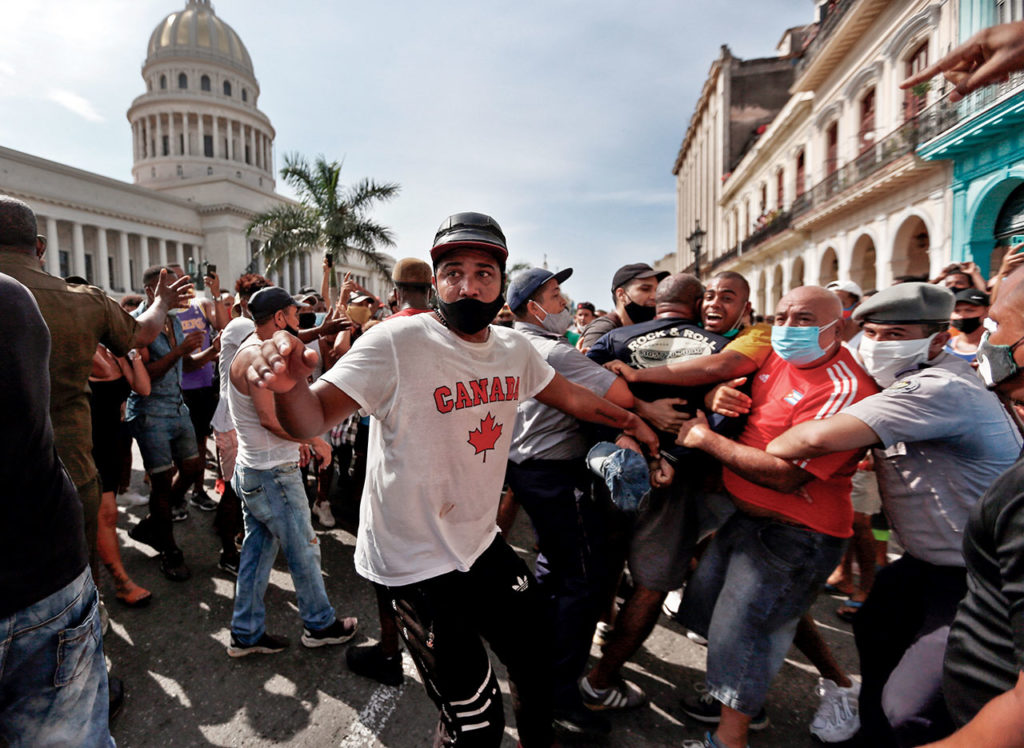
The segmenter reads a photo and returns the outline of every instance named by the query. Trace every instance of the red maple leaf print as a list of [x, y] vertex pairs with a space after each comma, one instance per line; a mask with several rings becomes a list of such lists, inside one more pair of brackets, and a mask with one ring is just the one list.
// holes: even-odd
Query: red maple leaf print
[[484, 453], [482, 462], [486, 462], [486, 450], [494, 450], [496, 442], [501, 435], [502, 431], [502, 424], [496, 424], [493, 415], [488, 412], [487, 416], [481, 420], [480, 428], [469, 432], [468, 443], [475, 448], [475, 454]]

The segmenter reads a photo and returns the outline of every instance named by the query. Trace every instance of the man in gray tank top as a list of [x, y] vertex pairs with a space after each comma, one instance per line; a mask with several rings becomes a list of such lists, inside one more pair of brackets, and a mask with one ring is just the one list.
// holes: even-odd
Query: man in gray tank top
[[240, 345], [231, 366], [228, 393], [230, 412], [237, 433], [238, 449], [232, 485], [242, 501], [245, 532], [240, 558], [228, 654], [236, 658], [254, 653], [275, 653], [284, 649], [288, 641], [266, 633], [264, 595], [279, 545], [284, 551], [296, 591], [299, 612], [305, 627], [300, 641], [308, 648], [343, 643], [354, 637], [358, 623], [354, 617], [338, 619], [328, 599], [322, 577], [320, 545], [311, 524], [310, 512], [298, 465], [300, 449], [312, 449], [313, 458], [325, 462], [331, 459], [331, 449], [321, 438], [295, 439], [282, 429], [274, 412], [274, 396], [268, 391], [250, 386], [244, 375], [260, 343], [281, 329], [296, 333], [299, 322], [296, 303], [284, 289], [272, 286], [254, 293], [248, 305], [257, 329]]

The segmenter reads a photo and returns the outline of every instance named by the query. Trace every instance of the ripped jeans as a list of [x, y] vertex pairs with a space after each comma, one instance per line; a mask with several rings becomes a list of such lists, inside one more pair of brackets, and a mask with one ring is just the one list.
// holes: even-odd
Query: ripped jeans
[[243, 644], [253, 644], [265, 633], [265, 611], [264, 598], [271, 570], [279, 548], [283, 548], [295, 589], [299, 613], [308, 630], [321, 630], [335, 621], [335, 612], [327, 597], [321, 570], [321, 553], [318, 539], [313, 530], [310, 511], [297, 462], [290, 462], [264, 470], [251, 469], [237, 464], [232, 484], [242, 503], [245, 532], [240, 559], [231, 629], [236, 638]]

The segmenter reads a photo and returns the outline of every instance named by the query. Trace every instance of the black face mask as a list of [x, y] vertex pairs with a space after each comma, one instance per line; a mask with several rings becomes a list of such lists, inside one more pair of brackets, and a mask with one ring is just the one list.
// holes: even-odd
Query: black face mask
[[642, 306], [630, 300], [625, 306], [625, 312], [634, 324], [650, 321], [655, 318], [656, 308], [652, 306]]
[[470, 335], [477, 333], [489, 325], [495, 318], [505, 302], [504, 296], [500, 294], [493, 302], [483, 302], [476, 299], [466, 298], [450, 303], [438, 300], [439, 312], [446, 324], [452, 329]]
[[299, 325], [300, 329], [307, 329], [315, 327], [316, 323], [316, 312], [304, 312], [299, 314]]
[[296, 337], [298, 337], [299, 331], [293, 327], [289, 325], [284, 328], [289, 334], [290, 334]]
[[981, 326], [982, 318], [978, 317], [967, 318], [951, 320], [950, 324], [955, 329], [965, 334], [970, 334], [977, 330]]

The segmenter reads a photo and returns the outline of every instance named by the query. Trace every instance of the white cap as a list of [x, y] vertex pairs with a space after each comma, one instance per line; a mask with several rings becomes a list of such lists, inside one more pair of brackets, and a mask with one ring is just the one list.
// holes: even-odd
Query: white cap
[[826, 286], [826, 289], [832, 291], [840, 291], [845, 292], [860, 298], [864, 295], [859, 285], [852, 281], [847, 280], [845, 281], [833, 281]]

